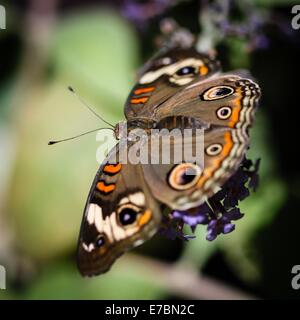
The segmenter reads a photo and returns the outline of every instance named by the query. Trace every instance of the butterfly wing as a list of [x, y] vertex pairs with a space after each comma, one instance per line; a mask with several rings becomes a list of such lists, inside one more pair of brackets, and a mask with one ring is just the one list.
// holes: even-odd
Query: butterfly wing
[[239, 128], [243, 127], [245, 130], [252, 125], [255, 111], [257, 106], [260, 95], [260, 88], [255, 82], [249, 79], [242, 78], [236, 75], [222, 75], [214, 78], [196, 82], [181, 90], [158, 108], [155, 113], [156, 121], [161, 121], [166, 115], [171, 116], [186, 116], [200, 120], [210, 126], [220, 126], [232, 128]]
[[[179, 127], [183, 130], [188, 124], [196, 127], [203, 128], [204, 134], [203, 152], [204, 156], [204, 165], [195, 165], [194, 160], [184, 159], [183, 163], [166, 165], [162, 164], [143, 166], [145, 177], [150, 187], [156, 185], [151, 191], [157, 199], [174, 209], [185, 210], [197, 206], [214, 194], [237, 169], [242, 161], [249, 146], [249, 136], [248, 129], [252, 124], [260, 93], [258, 85], [249, 79], [245, 79], [235, 75], [224, 75], [194, 83], [181, 90], [158, 108], [155, 115], [158, 122], [158, 127], [166, 127], [170, 129]], [[194, 145], [194, 141], [184, 139], [184, 148], [191, 149]], [[186, 170], [192, 171], [195, 177], [192, 182], [192, 177], [186, 178]], [[169, 127], [172, 122], [174, 126]]]
[[120, 153], [126, 151], [126, 146], [117, 145], [110, 153], [99, 169], [93, 183], [89, 194], [84, 212], [78, 244], [77, 257], [78, 267], [82, 275], [91, 276], [106, 272], [118, 257], [131, 248], [139, 245], [154, 235], [158, 228], [161, 218], [158, 204], [151, 194], [147, 185], [144, 180], [142, 170], [140, 165], [123, 164], [116, 162]]
[[[145, 67], [137, 84], [130, 94], [125, 106], [125, 116], [129, 122], [139, 118], [154, 123], [159, 127], [165, 127], [171, 117], [177, 127], [177, 119], [185, 119], [190, 125], [204, 129], [203, 162], [199, 164], [188, 158], [181, 163], [169, 162], [169, 164], [127, 164], [115, 162], [115, 155], [128, 149], [122, 145], [117, 145], [101, 166], [94, 180], [85, 209], [78, 244], [78, 266], [81, 273], [90, 276], [106, 272], [117, 258], [127, 250], [140, 244], [149, 238], [158, 230], [162, 216], [160, 212], [159, 201], [174, 209], [185, 210], [199, 205], [209, 197], [233, 174], [240, 164], [249, 145], [248, 128], [252, 125], [254, 114], [260, 94], [259, 87], [252, 81], [236, 75], [218, 75], [219, 63], [207, 55], [199, 53], [193, 48], [168, 51], [152, 59]], [[194, 139], [186, 139], [183, 145], [188, 148], [194, 148]], [[186, 127], [186, 121], [181, 121], [181, 129]], [[179, 142], [174, 140], [173, 147]]]
[[194, 82], [205, 79], [219, 71], [220, 67], [218, 61], [205, 54], [198, 53], [194, 48], [186, 49], [178, 49], [170, 50], [159, 55], [149, 61], [145, 66], [137, 83], [130, 93], [125, 105], [125, 116], [129, 121], [136, 118], [152, 118], [155, 112], [156, 108], [166, 101], [181, 89]]
[[[203, 131], [203, 137], [198, 146], [203, 148], [203, 162], [199, 160], [182, 153], [183, 161], [169, 164], [144, 164], [143, 169], [144, 175], [154, 197], [172, 209], [185, 210], [198, 206], [219, 190], [224, 183], [238, 168], [247, 150], [249, 143], [249, 139], [241, 135], [241, 129], [234, 129], [221, 127], [212, 128]], [[195, 147], [195, 137], [182, 139], [179, 144], [183, 143], [184, 149], [191, 149]], [[171, 154], [174, 148], [171, 148]]]

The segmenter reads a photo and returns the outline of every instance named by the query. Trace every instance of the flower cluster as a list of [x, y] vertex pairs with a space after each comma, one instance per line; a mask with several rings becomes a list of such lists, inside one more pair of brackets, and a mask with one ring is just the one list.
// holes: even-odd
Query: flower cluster
[[[200, 22], [203, 24], [201, 28], [205, 27], [209, 21], [214, 30], [210, 27], [209, 28], [211, 34], [216, 32], [220, 40], [223, 40], [232, 37], [240, 38], [245, 40], [245, 46], [248, 51], [252, 51], [269, 47], [271, 41], [268, 34], [270, 30], [274, 28], [290, 40], [299, 43], [300, 39], [297, 33], [290, 26], [290, 18], [283, 15], [274, 10], [268, 10], [249, 1], [225, 0], [199, 0], [199, 8]], [[123, 16], [134, 24], [138, 30], [144, 31], [153, 23], [166, 16], [169, 10], [185, 0], [145, 0], [141, 1], [137, 0], [119, 0], [113, 1], [104, 0], [107, 4], [118, 8]], [[207, 19], [202, 18], [207, 15]]]
[[259, 171], [260, 158], [254, 164], [251, 160], [245, 159], [237, 171], [222, 187], [218, 192], [208, 199], [208, 201], [196, 208], [190, 209], [186, 211], [180, 211], [176, 210], [171, 212], [164, 222], [160, 233], [171, 239], [179, 238], [187, 240], [194, 237], [192, 236], [184, 235], [182, 231], [184, 224], [189, 225], [193, 233], [198, 225], [207, 225], [207, 234], [206, 239], [209, 241], [215, 240], [218, 235], [232, 232], [235, 228], [235, 226], [232, 222], [242, 218], [244, 215], [237, 206], [239, 202], [249, 196], [250, 190], [255, 191], [259, 182], [258, 169]]
[[151, 0], [141, 2], [132, 0], [126, 0], [122, 2], [121, 11], [122, 15], [135, 24], [139, 29], [143, 29], [149, 22], [152, 18], [162, 15], [170, 6], [174, 5], [174, 1], [168, 0]]
[[[260, 9], [251, 3], [249, 2], [239, 2], [235, 0], [215, 0], [206, 7], [204, 5], [204, 10], [208, 10], [210, 18], [221, 35], [222, 40], [232, 36], [246, 39], [247, 49], [250, 51], [257, 49], [265, 49], [269, 44], [269, 40], [265, 34], [265, 27], [268, 21], [268, 16], [264, 10]], [[236, 16], [240, 17], [237, 20]]]

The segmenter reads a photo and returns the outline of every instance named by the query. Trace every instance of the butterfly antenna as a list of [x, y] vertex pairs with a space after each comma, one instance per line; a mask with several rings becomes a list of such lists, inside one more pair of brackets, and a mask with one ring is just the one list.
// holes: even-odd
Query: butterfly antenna
[[73, 87], [69, 86], [68, 89], [70, 92], [74, 94], [83, 105], [87, 108], [97, 117], [105, 123], [112, 127], [113, 129], [114, 127], [114, 125], [113, 125], [107, 121], [103, 118], [88, 105], [75, 91]]
[[51, 141], [48, 142], [48, 145], [51, 145], [66, 141], [72, 140], [88, 134], [101, 130], [110, 130], [115, 131], [111, 128], [99, 128], [89, 131], [86, 132], [75, 136], [59, 140], [55, 140]]

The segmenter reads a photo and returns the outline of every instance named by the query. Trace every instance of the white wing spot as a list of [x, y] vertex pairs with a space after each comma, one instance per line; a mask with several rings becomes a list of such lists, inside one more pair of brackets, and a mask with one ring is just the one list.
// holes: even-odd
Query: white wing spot
[[95, 247], [93, 243], [90, 243], [88, 246], [86, 243], [82, 243], [82, 245], [85, 251], [90, 252], [95, 249]]
[[89, 206], [87, 217], [87, 220], [90, 225], [94, 224], [96, 228], [99, 233], [105, 233], [109, 240], [112, 241], [112, 233], [110, 223], [109, 216], [106, 217], [104, 221], [103, 216], [103, 215], [101, 207], [96, 204], [92, 203]]
[[156, 80], [161, 76], [165, 74], [169, 75], [169, 76], [173, 74], [179, 69], [185, 66], [191, 65], [194, 66], [198, 67], [204, 65], [203, 61], [199, 59], [192, 58], [188, 58], [177, 62], [167, 66], [159, 68], [160, 69], [154, 71], [150, 71], [146, 73], [140, 78], [139, 83], [141, 84], [145, 84], [150, 83]]
[[136, 206], [141, 207], [145, 205], [145, 197], [143, 193], [142, 192], [139, 192], [129, 195], [129, 199], [131, 203], [135, 204]]

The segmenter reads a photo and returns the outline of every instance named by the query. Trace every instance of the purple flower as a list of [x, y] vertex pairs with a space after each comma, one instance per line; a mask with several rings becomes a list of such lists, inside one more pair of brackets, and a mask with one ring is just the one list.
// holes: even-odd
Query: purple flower
[[240, 168], [236, 173], [235, 175], [231, 177], [223, 187], [226, 193], [224, 200], [224, 207], [229, 208], [237, 206], [239, 201], [243, 200], [247, 197], [248, 197], [250, 193], [248, 189], [245, 185], [248, 180], [248, 175]]
[[121, 11], [124, 16], [131, 21], [136, 24], [136, 26], [140, 28], [144, 28], [151, 19], [162, 14], [166, 9], [172, 5], [172, 1], [168, 0], [158, 0], [146, 1], [142, 2], [131, 0], [125, 0], [122, 6]]
[[212, 219], [208, 225], [207, 230], [208, 232], [206, 238], [209, 241], [213, 241], [218, 235], [222, 233], [225, 234], [232, 232], [235, 228], [235, 225], [228, 222], [221, 218], [222, 219], [216, 220], [218, 219], [213, 220]]
[[239, 201], [242, 201], [250, 195], [249, 187], [254, 191], [257, 189], [259, 181], [258, 171], [259, 169], [260, 159], [257, 160], [254, 165], [251, 160], [245, 159], [235, 174], [223, 185], [222, 189], [211, 198], [216, 201], [223, 201], [224, 207], [228, 209], [237, 206]]
[[241, 219], [244, 215], [237, 206], [239, 202], [249, 196], [249, 188], [255, 191], [258, 185], [258, 174], [260, 159], [258, 159], [254, 164], [252, 161], [245, 158], [236, 173], [224, 184], [220, 190], [203, 204], [198, 207], [184, 211], [174, 210], [169, 215], [167, 224], [165, 224], [165, 229], [161, 231], [171, 239], [180, 238], [186, 240], [190, 239], [193, 236], [184, 235], [182, 231], [184, 224], [189, 225], [194, 233], [198, 224], [207, 225], [207, 234], [206, 239], [209, 241], [213, 241], [218, 235], [232, 232], [235, 228], [235, 225], [231, 222]]
[[175, 240], [177, 238], [182, 238], [183, 236], [183, 234], [179, 233], [171, 224], [169, 225], [164, 226], [159, 229], [159, 234], [171, 240]]
[[185, 223], [189, 225], [192, 229], [198, 224], [207, 224], [208, 222], [208, 214], [209, 214], [211, 210], [208, 205], [205, 203], [195, 209], [193, 209], [186, 211], [178, 211], [176, 210], [172, 212], [173, 218], [176, 219], [180, 219]]
[[[210, 14], [211, 21], [215, 24], [216, 28], [222, 36], [223, 40], [229, 37], [236, 37], [243, 38], [246, 42], [246, 48], [249, 50], [264, 49], [269, 46], [269, 41], [265, 34], [265, 27], [270, 19], [265, 13], [249, 2], [240, 5], [237, 0], [227, 0], [225, 1], [219, 1], [207, 2], [205, 10], [206, 9]], [[236, 13], [237, 11], [240, 17], [239, 19], [235, 19]]]
[[223, 216], [224, 218], [229, 220], [230, 221], [234, 221], [238, 220], [244, 216], [245, 215], [241, 213], [239, 208], [236, 207], [232, 209], [231, 210], [226, 212]]
[[243, 215], [238, 208], [234, 208], [229, 211], [226, 211], [220, 218], [212, 219], [209, 223], [207, 227], [207, 231], [208, 231], [206, 238], [209, 242], [215, 239], [219, 234], [226, 234], [231, 232], [235, 229], [235, 225], [231, 223], [232, 219], [234, 221], [239, 219], [243, 217]]
[[161, 226], [159, 230], [159, 234], [171, 240], [175, 240], [177, 238], [187, 241], [194, 238], [196, 237], [193, 235], [187, 235], [183, 233], [183, 222], [181, 221], [172, 219], [172, 217], [168, 216], [169, 217], [163, 216], [163, 220]]

